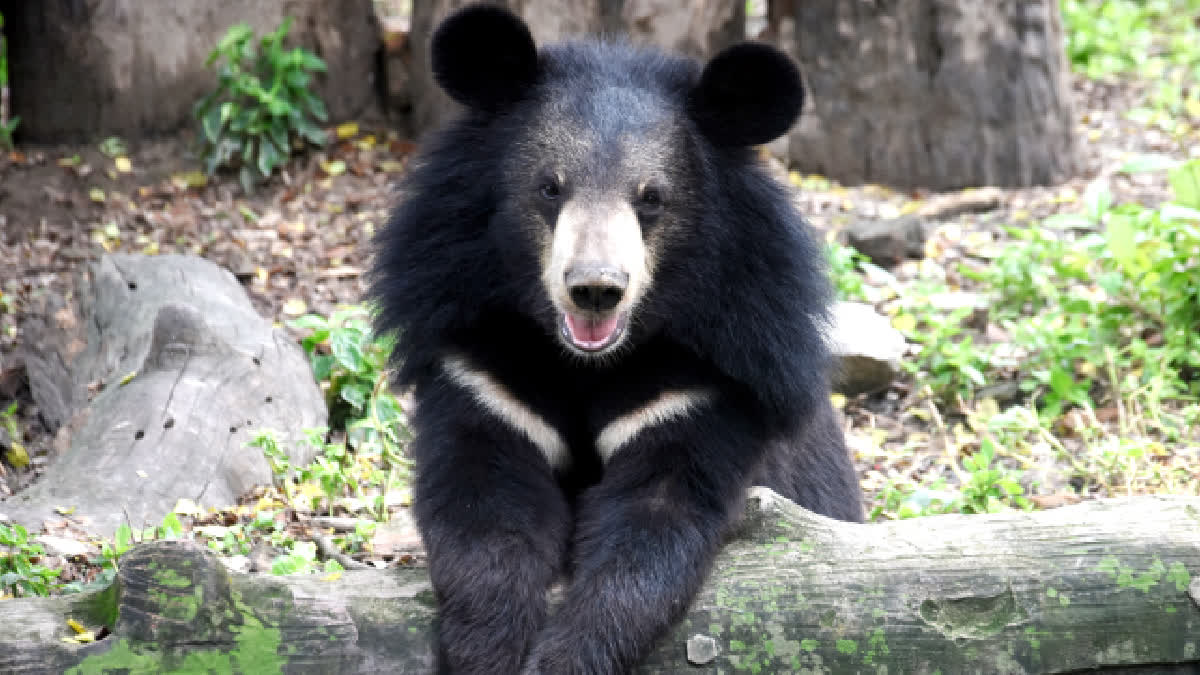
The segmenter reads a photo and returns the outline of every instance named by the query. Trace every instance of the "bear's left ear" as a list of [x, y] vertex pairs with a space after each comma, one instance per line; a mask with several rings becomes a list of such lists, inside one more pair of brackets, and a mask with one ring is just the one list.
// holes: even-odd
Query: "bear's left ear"
[[767, 143], [787, 132], [799, 115], [804, 101], [804, 91], [799, 70], [789, 57], [774, 47], [760, 43], [744, 43], [727, 48], [719, 53], [705, 66], [698, 83], [691, 93], [689, 104], [690, 114], [706, 137], [718, 146], [745, 146]]
[[449, 15], [436, 29], [431, 40], [431, 65], [436, 81], [452, 98], [471, 108], [494, 111], [520, 98], [535, 81], [537, 74], [537, 49], [531, 33], [522, 19], [501, 5], [475, 4]]

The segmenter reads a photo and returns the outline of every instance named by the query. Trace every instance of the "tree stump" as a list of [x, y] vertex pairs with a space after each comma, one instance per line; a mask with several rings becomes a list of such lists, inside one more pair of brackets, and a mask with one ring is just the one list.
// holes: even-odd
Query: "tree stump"
[[39, 530], [44, 519], [62, 519], [59, 509], [66, 509], [92, 533], [109, 536], [128, 519], [134, 528], [158, 523], [181, 497], [206, 506], [229, 506], [256, 484], [269, 484], [273, 476], [262, 452], [245, 446], [257, 429], [277, 431], [294, 465], [308, 464], [314, 450], [301, 443], [303, 429], [326, 425], [326, 406], [300, 345], [255, 312], [244, 290], [231, 273], [200, 257], [109, 255], [85, 270], [70, 302], [54, 301], [26, 324], [26, 360], [33, 397], [63, 450], [35, 484], [0, 503], [0, 510], [15, 521]]
[[990, 0], [912, 0], [883, 2], [849, 1], [843, 2], [793, 2], [794, 45], [789, 48], [801, 64], [811, 102], [790, 138], [789, 158], [801, 171], [819, 173], [849, 184], [876, 182], [903, 188], [946, 190], [985, 185], [1015, 187], [1055, 183], [1071, 176], [1076, 168], [1076, 141], [1063, 32], [1057, 0], [994, 2]]
[[[934, 517], [881, 524], [847, 524], [814, 515], [762, 488], [752, 490], [742, 524], [716, 562], [714, 571], [684, 618], [634, 672], [643, 673], [1049, 673], [1100, 669], [1131, 673], [1195, 672], [1200, 663], [1200, 499], [1147, 497], [1087, 503], [1046, 512]], [[275, 577], [228, 572], [212, 554], [184, 541], [140, 545], [124, 557], [114, 587], [94, 594], [3, 601], [7, 629], [0, 633], [0, 672], [24, 674], [64, 672], [179, 672], [430, 673], [436, 603], [425, 569], [353, 570], [330, 576]], [[113, 634], [93, 644], [67, 644], [69, 617], [91, 629], [110, 628]]]
[[288, 43], [309, 47], [327, 62], [328, 73], [315, 79], [314, 91], [322, 97], [333, 120], [354, 118], [377, 108], [376, 73], [382, 41], [371, 0], [259, 0], [253, 3], [236, 0], [196, 0], [185, 2], [129, 2], [122, 0], [0, 0], [0, 11], [6, 20], [13, 113], [23, 116], [18, 132], [22, 139], [40, 141], [91, 140], [108, 135], [136, 136], [173, 131], [192, 124], [192, 107], [199, 98], [215, 88], [216, 75], [204, 62], [229, 27], [245, 20], [261, 35], [275, 29], [287, 15], [295, 19]]

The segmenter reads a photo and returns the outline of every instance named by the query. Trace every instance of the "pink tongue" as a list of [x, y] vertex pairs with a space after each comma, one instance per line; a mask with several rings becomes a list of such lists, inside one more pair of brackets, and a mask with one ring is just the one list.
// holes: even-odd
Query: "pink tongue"
[[616, 329], [618, 322], [618, 315], [600, 320], [576, 317], [568, 314], [566, 318], [566, 322], [573, 341], [582, 348], [593, 348], [601, 346], [612, 336]]

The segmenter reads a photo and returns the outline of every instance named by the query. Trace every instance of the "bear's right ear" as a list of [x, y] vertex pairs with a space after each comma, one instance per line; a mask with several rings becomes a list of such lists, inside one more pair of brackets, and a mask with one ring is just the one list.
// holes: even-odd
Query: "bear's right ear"
[[749, 42], [732, 46], [717, 54], [705, 67], [690, 98], [690, 112], [703, 133], [718, 146], [746, 146], [767, 143], [787, 132], [799, 115], [804, 101], [804, 90], [799, 70], [789, 57], [777, 49], [766, 44]]
[[504, 7], [485, 3], [466, 7], [448, 16], [434, 32], [431, 43], [432, 69], [437, 82], [452, 98], [471, 108], [494, 111], [520, 98], [535, 81], [537, 73], [537, 51], [532, 35], [522, 19]]

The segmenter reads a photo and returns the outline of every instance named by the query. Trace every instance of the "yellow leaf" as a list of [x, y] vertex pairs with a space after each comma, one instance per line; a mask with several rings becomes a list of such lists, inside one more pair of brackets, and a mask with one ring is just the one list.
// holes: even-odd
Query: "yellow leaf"
[[788, 179], [791, 184], [798, 187], [803, 183], [803, 176], [798, 172], [793, 170], [788, 173]]
[[915, 330], [917, 323], [915, 315], [905, 313], [897, 315], [893, 318], [891, 323], [894, 328], [902, 333], [911, 333]]
[[312, 483], [305, 482], [297, 485], [295, 494], [297, 496], [306, 497], [310, 499], [323, 497], [325, 494], [323, 490], [318, 486]]
[[283, 304], [283, 312], [290, 316], [299, 316], [305, 314], [307, 311], [307, 306], [304, 300], [300, 298], [290, 298]]
[[348, 122], [337, 126], [336, 133], [338, 139], [343, 140], [356, 136], [359, 132], [359, 128], [356, 122]]
[[1193, 118], [1200, 119], [1200, 99], [1196, 98], [1189, 98], [1184, 102], [1184, 107], [1189, 116]]
[[91, 201], [99, 203], [104, 203], [106, 200], [106, 196], [104, 191], [98, 188], [93, 188], [89, 190], [89, 197]]
[[404, 166], [403, 162], [392, 160], [384, 160], [379, 163], [379, 169], [384, 172], [389, 173], [397, 173], [403, 170]]
[[79, 634], [86, 633], [87, 629], [80, 623], [72, 618], [68, 618], [67, 621], [68, 626], [76, 633]]
[[179, 515], [192, 516], [199, 516], [204, 514], [203, 509], [191, 499], [185, 498], [180, 498], [174, 507], [173, 512]]
[[171, 175], [171, 183], [178, 189], [199, 188], [203, 187], [207, 185], [207, 176], [202, 172], [198, 170], [195, 170]]
[[1063, 189], [1051, 200], [1056, 203], [1069, 203], [1077, 201], [1079, 197], [1078, 192], [1072, 188], [1068, 187]]
[[137, 375], [139, 371], [131, 371], [122, 377], [119, 382], [119, 386], [124, 386], [134, 379]]
[[844, 394], [836, 393], [832, 393], [830, 396], [830, 400], [833, 406], [837, 409], [842, 409], [845, 407], [847, 400]]
[[331, 582], [336, 581], [340, 579], [342, 575], [342, 571], [335, 571], [322, 577], [321, 576], [321, 580], [327, 582]]
[[260, 282], [265, 284], [269, 279], [270, 274], [268, 269], [264, 267], [260, 266], [256, 266], [255, 271], [255, 276]]
[[4, 456], [7, 462], [12, 466], [19, 469], [24, 468], [30, 464], [30, 459], [27, 451], [22, 443], [14, 439], [10, 441], [10, 446]]
[[373, 135], [367, 135], [362, 138], [357, 140], [355, 146], [361, 150], [370, 150], [376, 145], [377, 141], [376, 137]]
[[73, 514], [76, 510], [76, 507], [63, 507], [55, 507], [54, 511], [60, 515], [68, 516]]
[[261, 511], [272, 510], [284, 506], [284, 504], [272, 497], [263, 495], [256, 503], [254, 507], [255, 511]]
[[114, 163], [116, 170], [121, 173], [130, 173], [132, 170], [131, 160], [125, 156], [120, 156], [114, 159]]

